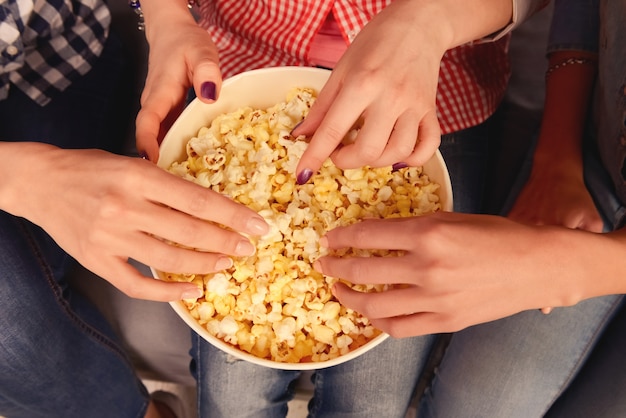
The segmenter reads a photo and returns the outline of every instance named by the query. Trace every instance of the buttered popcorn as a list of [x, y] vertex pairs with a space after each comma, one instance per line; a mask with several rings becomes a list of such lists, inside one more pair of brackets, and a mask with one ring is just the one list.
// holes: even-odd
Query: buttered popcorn
[[[340, 170], [328, 160], [306, 185], [296, 185], [295, 168], [308, 143], [291, 138], [290, 132], [307, 114], [316, 97], [312, 89], [298, 88], [289, 93], [286, 100], [266, 110], [245, 108], [217, 117], [209, 127], [203, 127], [187, 144], [187, 159], [170, 167], [171, 172], [217, 192], [227, 195], [260, 213], [270, 226], [270, 232], [254, 241], [257, 251], [253, 256], [235, 259], [233, 267], [221, 272], [205, 275], [166, 275], [169, 280], [192, 282], [204, 288], [204, 297], [184, 301], [192, 316], [214, 336], [260, 358], [289, 363], [325, 361], [348, 353], [380, 334], [363, 316], [339, 304], [329, 291], [336, 278], [325, 276], [312, 269], [312, 263], [328, 252], [319, 246], [319, 238], [334, 227], [350, 224], [360, 219], [417, 216], [440, 210], [437, 184], [431, 182], [420, 168], [407, 168], [397, 171], [388, 168]], [[390, 251], [342, 250], [340, 255], [366, 255], [390, 256], [399, 255]], [[383, 291], [383, 286], [352, 286], [364, 292]]]

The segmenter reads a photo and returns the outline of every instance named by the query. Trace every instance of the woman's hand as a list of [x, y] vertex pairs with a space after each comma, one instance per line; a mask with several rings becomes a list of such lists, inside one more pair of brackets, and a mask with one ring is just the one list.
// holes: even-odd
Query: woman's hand
[[197, 296], [197, 286], [187, 283], [168, 283], [143, 276], [126, 261], [130, 258], [163, 271], [181, 273], [210, 273], [230, 267], [232, 262], [229, 256], [253, 255], [254, 247], [249, 240], [238, 232], [260, 236], [269, 230], [267, 224], [258, 214], [226, 197], [173, 175], [142, 159], [123, 157], [100, 151], [64, 150], [41, 144], [6, 144], [0, 149], [14, 148], [13, 154], [21, 157], [8, 162], [3, 169], [11, 173], [13, 181], [0, 194], [0, 207], [18, 216], [22, 216], [39, 225], [55, 239], [58, 244], [84, 266], [132, 297], [165, 301]]
[[163, 9], [153, 10], [158, 7], [157, 1], [150, 0], [144, 6], [146, 18], [146, 34], [150, 49], [148, 71], [141, 99], [141, 107], [136, 120], [136, 137], [138, 151], [155, 163], [158, 159], [160, 142], [167, 131], [184, 107], [188, 89], [193, 86], [197, 97], [208, 104], [214, 102], [218, 97], [222, 82], [217, 49], [207, 31], [199, 27], [183, 2], [182, 10], [171, 8], [179, 3], [174, 2]]
[[[440, 142], [440, 131], [435, 104], [440, 62], [445, 50], [437, 36], [428, 33], [410, 13], [415, 7], [412, 2], [393, 2], [364, 27], [338, 63], [304, 122], [294, 130], [293, 136], [312, 135], [310, 145], [300, 160], [297, 170], [301, 180], [305, 180], [306, 174], [316, 172], [330, 155], [335, 164], [342, 168], [354, 168], [366, 165], [377, 167], [401, 163], [412, 165], [421, 165], [431, 157]], [[340, 144], [345, 135], [356, 124], [362, 127], [353, 144]]]
[[[302, 157], [296, 170], [300, 184], [306, 182], [329, 156], [340, 168], [353, 168], [367, 165], [377, 167], [397, 164], [422, 165], [432, 156], [440, 142], [440, 128], [436, 112], [436, 96], [441, 60], [447, 50], [498, 31], [512, 20], [512, 3], [495, 0], [479, 0], [468, 2], [448, 0], [395, 0], [371, 20], [361, 31], [339, 61], [305, 121], [292, 132], [294, 136], [312, 136], [310, 145]], [[340, 144], [353, 125], [362, 128], [352, 144]]]
[[582, 164], [564, 161], [557, 156], [547, 157], [535, 156], [535, 162], [529, 178], [517, 199], [508, 217], [519, 222], [538, 225], [560, 225], [569, 228], [586, 230], [592, 232], [603, 232], [603, 222], [587, 189], [583, 177]]
[[[400, 257], [323, 257], [316, 262], [315, 269], [327, 275], [340, 278], [355, 284], [387, 283], [391, 289], [378, 293], [361, 293], [339, 283], [332, 290], [341, 303], [369, 318], [376, 327], [396, 337], [456, 331], [472, 325], [499, 319], [522, 311], [550, 306], [569, 306], [589, 297], [617, 292], [615, 288], [607, 288], [623, 275], [618, 268], [609, 261], [623, 250], [613, 246], [615, 242], [602, 235], [556, 227], [523, 225], [501, 217], [441, 212], [423, 217], [365, 221], [330, 231], [324, 238], [328, 248], [394, 249], [404, 251]], [[598, 281], [596, 277], [604, 277], [604, 281]]]

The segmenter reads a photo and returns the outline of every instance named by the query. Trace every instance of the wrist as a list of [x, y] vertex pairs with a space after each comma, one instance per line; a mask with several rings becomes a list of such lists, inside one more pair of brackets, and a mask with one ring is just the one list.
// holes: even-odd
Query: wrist
[[533, 155], [533, 171], [541, 173], [542, 176], [574, 179], [583, 179], [583, 163], [582, 156], [574, 152], [563, 152], [559, 150], [548, 150], [544, 148], [538, 148]]
[[[446, 50], [474, 41], [480, 40], [503, 29], [512, 21], [513, 15], [512, 2], [496, 0], [469, 0], [461, 2], [454, 0], [426, 0], [419, 2], [413, 0], [408, 3], [419, 4], [414, 8], [419, 9], [424, 24], [434, 27], [432, 32], [438, 33], [441, 37]], [[473, 16], [469, 20], [468, 16]]]
[[57, 149], [56, 147], [47, 144], [34, 142], [0, 142], [0, 159], [3, 163], [0, 167], [0, 209], [17, 216], [25, 216], [26, 209], [25, 196], [32, 194], [37, 184], [45, 181], [45, 174], [37, 175], [47, 171], [44, 166], [48, 158], [40, 158], [41, 155]]
[[588, 234], [583, 243], [585, 250], [581, 250], [581, 270], [580, 285], [582, 300], [594, 297], [626, 293], [626, 280], [624, 280], [624, 271], [626, 271], [626, 258], [622, 256], [626, 251], [626, 228], [612, 232], [600, 234], [578, 231], [574, 231], [583, 234]]
[[[173, 20], [180, 19], [187, 22], [190, 18], [195, 24], [195, 18], [190, 12], [193, 6], [199, 5], [200, 0], [128, 0], [129, 6], [135, 13], [138, 19], [138, 29], [146, 32], [146, 36], [149, 37], [150, 30], [156, 27], [165, 28], [166, 32], [170, 30], [169, 25]], [[159, 22], [165, 22], [163, 25]]]

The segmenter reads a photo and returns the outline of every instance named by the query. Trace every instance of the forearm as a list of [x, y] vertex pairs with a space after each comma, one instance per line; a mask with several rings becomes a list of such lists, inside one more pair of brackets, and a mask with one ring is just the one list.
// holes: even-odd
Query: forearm
[[441, 31], [447, 34], [447, 48], [449, 49], [472, 41], [484, 39], [498, 39], [511, 31], [529, 17], [545, 6], [546, 1], [538, 0], [472, 0], [465, 2], [459, 2], [452, 0], [445, 0], [413, 1], [409, 0], [416, 12], [420, 12], [426, 5], [433, 8], [422, 15], [423, 23], [428, 26], [434, 24], [434, 33]]
[[[599, 296], [615, 294], [626, 294], [626, 256], [626, 227], [613, 232], [604, 234], [595, 234], [587, 232], [571, 231], [575, 233], [589, 235], [582, 243], [578, 259], [582, 262], [580, 271], [584, 272], [580, 278], [582, 282], [583, 299]], [[577, 274], [576, 269], [571, 269], [573, 275]]]
[[0, 166], [0, 209], [15, 215], [30, 218], [28, 201], [33, 200], [23, 198], [27, 194], [32, 195], [38, 184], [45, 183], [46, 177], [34, 174], [41, 170], [45, 173], [44, 166], [49, 159], [40, 157], [58, 149], [47, 144], [32, 142], [0, 142], [0, 161], [4, 161]]
[[141, 5], [144, 16], [146, 37], [149, 44], [156, 34], [167, 32], [171, 30], [170, 26], [177, 22], [191, 23], [195, 23], [194, 17], [190, 13], [187, 0], [142, 0]]
[[557, 156], [558, 161], [582, 167], [582, 158], [581, 143], [586, 123], [590, 100], [596, 72], [596, 54], [582, 51], [558, 51], [549, 55], [549, 73], [547, 77], [543, 119], [538, 143], [535, 156], [540, 161], [549, 160], [553, 162]]
[[471, 0], [460, 2], [453, 0], [396, 0], [380, 13], [373, 22], [383, 15], [394, 14], [394, 21], [399, 25], [405, 25], [408, 31], [407, 36], [413, 37], [417, 45], [429, 45], [443, 52], [462, 44], [485, 37], [505, 27], [512, 19], [513, 4], [512, 0]]

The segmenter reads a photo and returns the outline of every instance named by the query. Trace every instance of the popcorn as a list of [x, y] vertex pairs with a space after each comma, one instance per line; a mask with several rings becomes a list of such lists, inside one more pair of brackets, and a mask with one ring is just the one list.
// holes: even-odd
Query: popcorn
[[[440, 210], [438, 187], [418, 168], [412, 167], [394, 171], [389, 167], [340, 170], [329, 159], [307, 185], [296, 185], [295, 168], [307, 145], [301, 138], [293, 139], [289, 133], [307, 114], [316, 97], [316, 91], [298, 87], [289, 93], [286, 100], [266, 110], [245, 107], [215, 118], [210, 126], [201, 128], [186, 146], [187, 159], [170, 167], [170, 172], [232, 198], [258, 212], [269, 224], [270, 230], [265, 236], [253, 239], [256, 246], [255, 255], [235, 259], [232, 268], [210, 275], [166, 274], [168, 280], [196, 283], [204, 289], [204, 297], [183, 301], [191, 315], [213, 335], [255, 356], [279, 362], [321, 362], [347, 354], [381, 334], [364, 317], [336, 301], [329, 290], [338, 279], [322, 275], [311, 267], [313, 261], [329, 252], [319, 246], [319, 240], [328, 230], [366, 218], [383, 218], [424, 215]], [[340, 256], [398, 256], [398, 251], [372, 251], [345, 249], [334, 253]], [[374, 292], [385, 290], [383, 285], [351, 285], [357, 291]], [[347, 134], [347, 140], [355, 140], [356, 129]]]

